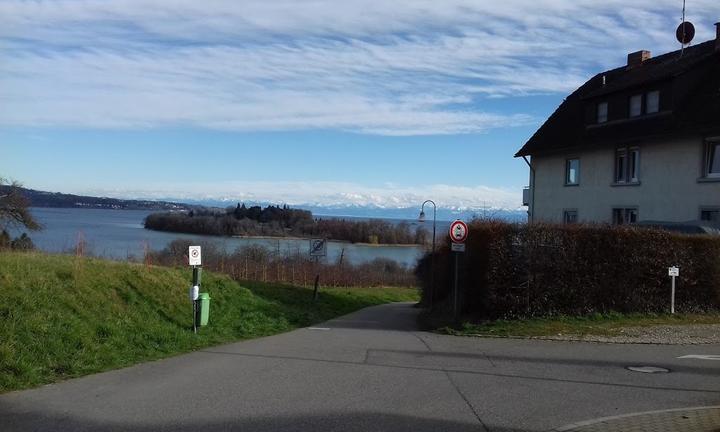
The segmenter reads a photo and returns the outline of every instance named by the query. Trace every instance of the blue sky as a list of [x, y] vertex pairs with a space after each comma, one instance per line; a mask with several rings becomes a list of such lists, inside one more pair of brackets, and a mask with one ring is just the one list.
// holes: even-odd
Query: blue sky
[[[36, 189], [127, 197], [224, 198], [332, 205], [345, 203], [394, 207], [413, 206], [420, 199], [433, 198], [446, 207], [517, 207], [528, 175], [523, 161], [511, 157], [570, 91], [595, 73], [624, 64], [626, 53], [646, 48], [657, 54], [678, 48], [673, 33], [680, 20], [681, 1], [507, 0], [501, 4], [463, 0], [395, 2], [379, 1], [208, 1], [4, 0], [0, 5], [0, 141], [0, 175], [16, 179]], [[712, 39], [720, 8], [716, 0], [689, 0], [687, 18], [697, 26], [696, 42]]]

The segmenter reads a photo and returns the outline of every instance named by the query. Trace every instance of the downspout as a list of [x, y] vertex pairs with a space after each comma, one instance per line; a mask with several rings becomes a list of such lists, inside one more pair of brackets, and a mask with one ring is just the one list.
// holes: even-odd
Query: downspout
[[523, 160], [525, 161], [528, 166], [530, 170], [530, 185], [529, 185], [531, 193], [530, 201], [529, 222], [530, 223], [534, 222], [535, 192], [535, 170], [531, 164], [528, 160], [526, 156], [522, 156]]

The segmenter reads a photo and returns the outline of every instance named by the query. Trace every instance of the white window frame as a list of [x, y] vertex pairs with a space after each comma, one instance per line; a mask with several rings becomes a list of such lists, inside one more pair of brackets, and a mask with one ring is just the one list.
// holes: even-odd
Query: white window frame
[[[629, 183], [638, 183], [640, 180], [640, 151], [639, 147], [629, 147], [628, 150], [628, 158], [627, 162], [628, 170], [628, 174], [627, 176]], [[633, 159], [633, 154], [635, 156]]]
[[[704, 206], [700, 208], [699, 220], [704, 221], [712, 222], [716, 223], [720, 222], [720, 207], [708, 206]], [[702, 216], [704, 212], [718, 213], [718, 219], [715, 221], [711, 219], [709, 220], [703, 219]]]
[[601, 102], [597, 104], [596, 109], [596, 122], [599, 124], [605, 123], [608, 121], [608, 117], [609, 107], [608, 102], [604, 101], [606, 102]]
[[[567, 158], [565, 161], [565, 186], [579, 186], [580, 182], [581, 165], [579, 157], [574, 157], [572, 158]], [[571, 163], [573, 161], [577, 161], [577, 166], [575, 176], [575, 181], [573, 182], [570, 181]]]
[[[620, 148], [615, 151], [615, 159], [614, 166], [615, 164], [614, 183], [627, 183], [627, 172], [628, 156], [626, 148]], [[621, 159], [623, 162], [621, 168], [620, 164]]]
[[[658, 113], [660, 110], [660, 90], [654, 90], [646, 93], [645, 98], [645, 107], [646, 105], [645, 113], [648, 114]], [[655, 104], [651, 106], [650, 100], [651, 102], [651, 95], [655, 95]]]
[[[635, 118], [643, 115], [643, 94], [635, 94], [630, 97], [628, 109], [630, 119], [631, 118]], [[634, 102], [639, 100], [638, 111], [634, 114], [633, 112]]]
[[[640, 148], [636, 146], [632, 147], [620, 147], [615, 149], [614, 168], [614, 184], [636, 184], [640, 183]], [[621, 156], [623, 161], [622, 168], [620, 165]], [[635, 156], [633, 160], [633, 155]]]
[[[639, 222], [639, 208], [630, 206], [620, 206], [612, 208], [612, 223], [615, 225], [620, 225], [633, 224]], [[622, 220], [616, 219], [616, 212], [619, 212], [619, 216], [621, 216]], [[634, 212], [635, 216], [635, 221], [631, 221], [631, 216]]]
[[[564, 209], [563, 212], [563, 223], [566, 224], [575, 224], [579, 222], [579, 213], [577, 209]], [[572, 213], [574, 215], [574, 219], [569, 221], [569, 217]]]
[[[704, 152], [704, 177], [709, 178], [720, 178], [720, 157], [720, 138], [713, 138], [705, 141]], [[715, 167], [713, 165], [713, 158], [718, 158], [718, 164], [719, 166]], [[710, 171], [714, 168], [716, 171], [714, 172]]]

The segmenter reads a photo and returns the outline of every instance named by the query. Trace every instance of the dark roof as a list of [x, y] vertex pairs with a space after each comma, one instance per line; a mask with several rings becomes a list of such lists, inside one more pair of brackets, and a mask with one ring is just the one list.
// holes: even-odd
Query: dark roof
[[[678, 136], [693, 134], [720, 133], [720, 53], [715, 50], [716, 41], [712, 40], [685, 49], [672, 52], [647, 60], [637, 67], [629, 69], [625, 66], [597, 74], [570, 95], [517, 153], [516, 157], [541, 153], [556, 150], [581, 148], [612, 143], [631, 142], [653, 137]], [[609, 122], [602, 125], [587, 124], [587, 108], [614, 95], [630, 94], [631, 90], [660, 83], [671, 83], [667, 88], [671, 107], [656, 114]]]

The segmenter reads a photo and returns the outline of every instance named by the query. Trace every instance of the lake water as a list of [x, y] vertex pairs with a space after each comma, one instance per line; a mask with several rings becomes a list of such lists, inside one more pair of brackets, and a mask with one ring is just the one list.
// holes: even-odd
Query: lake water
[[[130, 257], [142, 257], [146, 247], [152, 250], [161, 250], [175, 239], [186, 239], [194, 241], [212, 242], [228, 252], [250, 245], [259, 245], [284, 254], [307, 253], [309, 246], [309, 239], [265, 239], [220, 237], [174, 233], [146, 230], [143, 226], [143, 220], [152, 211], [52, 208], [32, 208], [31, 212], [44, 227], [42, 231], [29, 233], [36, 246], [43, 251], [52, 252], [67, 252], [73, 250], [81, 237], [86, 243], [86, 253], [95, 256], [124, 260]], [[378, 258], [386, 258], [408, 266], [414, 266], [425, 250], [420, 246], [386, 246], [356, 245], [348, 243], [330, 241], [328, 245], [328, 261], [335, 262], [344, 251], [344, 260], [353, 264], [358, 264]]]

